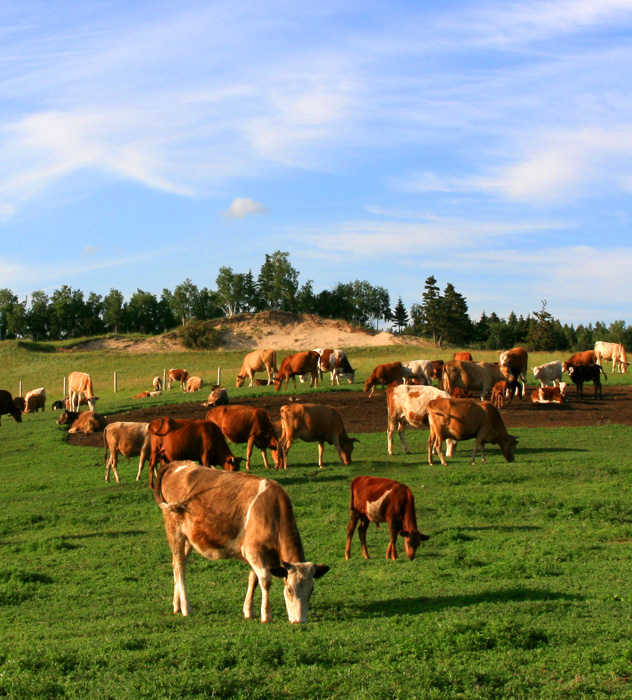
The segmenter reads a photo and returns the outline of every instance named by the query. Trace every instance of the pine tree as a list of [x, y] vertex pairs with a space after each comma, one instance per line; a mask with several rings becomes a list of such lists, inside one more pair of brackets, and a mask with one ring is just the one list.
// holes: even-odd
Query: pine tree
[[401, 332], [408, 324], [409, 320], [408, 314], [400, 296], [393, 310], [392, 316], [397, 332]]

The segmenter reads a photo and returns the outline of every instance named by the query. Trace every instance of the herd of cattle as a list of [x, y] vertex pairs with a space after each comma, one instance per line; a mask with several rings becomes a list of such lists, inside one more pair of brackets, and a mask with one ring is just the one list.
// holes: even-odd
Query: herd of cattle
[[[269, 590], [272, 576], [284, 578], [287, 614], [291, 622], [305, 622], [314, 580], [328, 572], [329, 566], [307, 562], [289, 498], [276, 481], [238, 472], [243, 458], [233, 455], [228, 443], [246, 443], [246, 469], [250, 471], [253, 448], [261, 449], [264, 465], [269, 470], [268, 448], [276, 468], [287, 468], [289, 451], [295, 439], [318, 443], [318, 464], [322, 469], [324, 442], [335, 446], [341, 464], [350, 464], [356, 438], [348, 437], [340, 411], [330, 405], [295, 402], [282, 406], [278, 425], [264, 408], [229, 403], [226, 388], [214, 386], [205, 405], [209, 409], [204, 420], [182, 419], [163, 416], [148, 423], [111, 421], [94, 411], [96, 400], [90, 375], [75, 371], [68, 377], [68, 397], [52, 406], [64, 410], [56, 423], [69, 426], [68, 433], [103, 431], [107, 482], [112, 470], [118, 483], [118, 455], [140, 458], [136, 481], [140, 479], [144, 463], [149, 460], [149, 485], [162, 512], [173, 557], [174, 583], [173, 612], [191, 613], [184, 584], [187, 559], [193, 548], [208, 559], [239, 558], [250, 564], [250, 576], [243, 611], [245, 618], [252, 618], [254, 590], [258, 584], [262, 587], [261, 621], [270, 621]], [[377, 365], [363, 386], [370, 398], [379, 384], [386, 389], [388, 454], [393, 455], [393, 433], [397, 430], [404, 452], [410, 453], [404, 435], [405, 428], [429, 426], [428, 461], [431, 466], [436, 453], [445, 466], [443, 446], [450, 457], [459, 441], [473, 440], [472, 465], [479, 449], [485, 464], [485, 443], [498, 444], [506, 461], [513, 462], [517, 439], [508, 434], [499, 409], [516, 395], [524, 396], [529, 355], [523, 347], [500, 353], [498, 363], [474, 362], [470, 353], [456, 353], [453, 360], [394, 362]], [[387, 522], [390, 536], [386, 557], [396, 559], [396, 537], [403, 537], [407, 556], [412, 560], [421, 542], [428, 539], [417, 527], [413, 492], [405, 485], [386, 478], [359, 476], [351, 481], [350, 512], [344, 558], [351, 556], [351, 541], [357, 525], [364, 558], [369, 558], [365, 537], [370, 522]], [[329, 372], [332, 385], [344, 378], [352, 384], [356, 374], [342, 350], [318, 349], [285, 356], [278, 369], [274, 349], [248, 353], [236, 378], [236, 388], [259, 383], [273, 384], [276, 392], [298, 377], [316, 387], [324, 372]], [[593, 350], [575, 354], [565, 362], [550, 362], [531, 370], [541, 386], [531, 393], [531, 402], [559, 403], [567, 399], [564, 372], [576, 384], [578, 397], [583, 399], [583, 383], [593, 381], [596, 396], [601, 394], [602, 361], [612, 359], [613, 371], [626, 372], [628, 362], [622, 345], [597, 342]], [[0, 415], [7, 413], [20, 423], [22, 414], [45, 410], [46, 397], [44, 387], [14, 399], [8, 391], [0, 390]], [[167, 388], [177, 381], [183, 391], [198, 391], [204, 386], [200, 377], [191, 377], [185, 368], [169, 370]], [[136, 395], [140, 398], [162, 392], [162, 380], [155, 376], [152, 391]], [[267, 372], [267, 381], [254, 379], [257, 372]], [[207, 468], [221, 466], [222, 472]], [[79, 411], [84, 403], [89, 410]]]

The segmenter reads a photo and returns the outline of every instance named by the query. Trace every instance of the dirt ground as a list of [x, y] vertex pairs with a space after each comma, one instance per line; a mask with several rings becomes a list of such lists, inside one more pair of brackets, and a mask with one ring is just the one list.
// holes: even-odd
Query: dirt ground
[[[570, 387], [570, 400], [565, 404], [531, 404], [529, 399], [515, 400], [501, 411], [508, 430], [514, 427], [574, 427], [613, 424], [632, 425], [632, 386], [603, 387], [603, 399], [592, 399], [592, 385], [586, 385], [584, 393], [586, 398], [582, 401], [576, 400], [574, 387]], [[238, 389], [228, 390], [231, 403], [260, 406], [268, 410], [274, 422], [279, 420], [280, 407], [296, 396], [302, 403], [325, 403], [340, 409], [348, 434], [386, 431], [387, 412], [384, 392], [377, 391], [371, 399], [364, 392], [335, 390], [324, 393], [311, 393], [295, 394], [290, 391], [253, 398], [240, 396]], [[166, 407], [154, 406], [126, 412], [107, 416], [108, 423], [122, 420], [148, 422], [164, 414], [176, 418], [204, 418], [207, 410], [201, 404], [207, 397], [201, 393], [200, 401]], [[102, 433], [89, 436], [78, 435], [68, 435], [68, 443], [75, 445], [103, 447]]]

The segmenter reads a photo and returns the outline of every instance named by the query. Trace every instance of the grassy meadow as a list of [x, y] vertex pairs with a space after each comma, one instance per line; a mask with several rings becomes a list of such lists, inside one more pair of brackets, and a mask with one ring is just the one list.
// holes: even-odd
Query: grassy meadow
[[[286, 473], [264, 472], [259, 453], [253, 455], [254, 474], [275, 477], [290, 493], [308, 558], [331, 565], [331, 571], [316, 584], [307, 625], [288, 624], [280, 581], [272, 583], [273, 622], [243, 621], [241, 611], [247, 583], [247, 565], [232, 561], [210, 562], [192, 554], [186, 585], [194, 613], [189, 619], [171, 614], [171, 560], [161, 516], [144, 481], [135, 483], [136, 461], [118, 463], [122, 484], [104, 484], [103, 449], [70, 447], [52, 411], [25, 416], [21, 425], [3, 416], [0, 440], [0, 698], [120, 700], [207, 698], [346, 698], [353, 700], [488, 698], [632, 698], [632, 641], [630, 633], [632, 561], [631, 428], [615, 425], [576, 429], [511, 430], [520, 440], [514, 464], [505, 463], [497, 446], [488, 448], [488, 465], [469, 466], [470, 449], [463, 444], [447, 468], [426, 465], [426, 432], [407, 432], [412, 454], [387, 456], [385, 432], [361, 436], [350, 467], [339, 466], [333, 447], [325, 447], [325, 469], [318, 471], [316, 444], [295, 443], [291, 466]], [[216, 378], [218, 366], [229, 390], [244, 353], [121, 354], [114, 352], [40, 352], [8, 343], [0, 344], [3, 386], [15, 395], [20, 380], [26, 390], [45, 385], [50, 401], [61, 397], [63, 376], [76, 368], [92, 373], [101, 413], [111, 413], [139, 405], [131, 399], [165, 368], [184, 366], [208, 382]], [[396, 562], [385, 560], [388, 528], [369, 527], [370, 561], [363, 560], [356, 532], [350, 561], [344, 561], [349, 481], [358, 474], [387, 476], [408, 483], [415, 495], [420, 529], [431, 536], [411, 563], [401, 554]], [[356, 389], [378, 362], [424, 356], [417, 348], [387, 347], [348, 351], [358, 370]], [[172, 404], [201, 398], [173, 391], [147, 401]], [[608, 376], [611, 383], [630, 382], [629, 376]], [[113, 371], [118, 373], [118, 393], [113, 394]], [[243, 396], [272, 389], [243, 389]], [[475, 359], [496, 359], [493, 353], [481, 353]], [[535, 355], [530, 364], [554, 358]], [[244, 457], [246, 446], [235, 446], [234, 452]]]

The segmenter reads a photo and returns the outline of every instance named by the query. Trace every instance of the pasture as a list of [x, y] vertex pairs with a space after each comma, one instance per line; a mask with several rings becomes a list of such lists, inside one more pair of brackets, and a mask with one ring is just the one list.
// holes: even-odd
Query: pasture
[[[347, 698], [354, 700], [401, 698], [632, 698], [632, 642], [629, 635], [632, 526], [630, 495], [632, 428], [611, 422], [584, 428], [511, 429], [520, 440], [514, 465], [505, 463], [497, 447], [488, 448], [488, 465], [469, 466], [469, 447], [463, 444], [447, 468], [426, 464], [426, 432], [407, 432], [413, 454], [387, 457], [385, 433], [363, 434], [348, 468], [335, 463], [333, 447], [325, 448], [325, 469], [316, 469], [316, 445], [296, 443], [288, 472], [265, 472], [284, 486], [291, 497], [308, 559], [330, 565], [332, 570], [316, 584], [307, 625], [288, 624], [280, 581], [272, 581], [272, 623], [242, 620], [241, 610], [247, 582], [247, 565], [232, 561], [209, 562], [192, 554], [186, 583], [194, 614], [187, 619], [171, 614], [172, 581], [171, 560], [162, 520], [145, 480], [135, 483], [136, 461], [118, 463], [122, 484], [104, 484], [103, 449], [69, 446], [49, 407], [44, 413], [25, 415], [21, 425], [3, 416], [0, 442], [0, 697], [49, 699], [276, 698]], [[139, 406], [132, 398], [164, 367], [185, 367], [211, 381], [220, 365], [233, 401], [240, 395], [232, 387], [244, 353], [191, 353], [137, 356], [112, 353], [41, 353], [0, 347], [7, 368], [3, 388], [46, 386], [50, 403], [61, 394], [60, 378], [74, 368], [92, 373], [101, 413], [113, 413]], [[386, 476], [405, 482], [415, 494], [420, 531], [430, 535], [412, 563], [404, 557], [401, 539], [397, 562], [385, 561], [388, 528], [369, 527], [368, 547], [373, 559], [364, 561], [356, 533], [350, 561], [344, 561], [349, 481], [358, 474]], [[377, 362], [420, 357], [419, 348], [386, 348], [348, 352], [358, 371], [356, 390]], [[206, 390], [191, 396], [174, 390], [145, 401], [169, 404], [206, 399]], [[112, 393], [111, 372], [119, 371], [119, 393]], [[607, 374], [610, 382], [627, 385], [629, 378]], [[264, 475], [259, 454], [254, 456], [254, 473]], [[544, 355], [531, 359], [529, 365], [553, 359]], [[272, 389], [243, 390], [244, 397]], [[245, 456], [243, 444], [234, 453]]]

